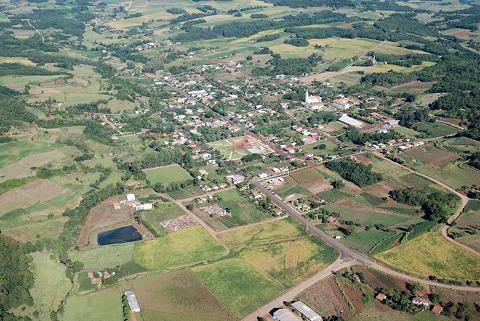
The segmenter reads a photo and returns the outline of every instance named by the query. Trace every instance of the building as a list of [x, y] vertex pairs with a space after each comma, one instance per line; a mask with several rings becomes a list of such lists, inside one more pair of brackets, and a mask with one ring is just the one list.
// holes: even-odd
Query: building
[[432, 311], [433, 314], [440, 315], [443, 311], [443, 307], [440, 305], [437, 304], [433, 306]]
[[313, 321], [323, 321], [322, 317], [318, 314], [312, 309], [301, 301], [294, 301], [291, 306], [294, 310], [295, 311], [301, 315], [304, 320]]
[[124, 293], [124, 294], [127, 298], [130, 310], [133, 312], [140, 312], [140, 307], [136, 296], [133, 290], [126, 290]]
[[272, 313], [273, 319], [276, 321], [302, 321], [302, 319], [294, 313], [288, 309], [284, 308], [280, 309], [279, 309]]
[[342, 115], [339, 119], [339, 121], [350, 126], [355, 127], [359, 129], [364, 127], [366, 125], [363, 122], [351, 117], [346, 114], [342, 114]]
[[127, 194], [126, 197], [127, 201], [135, 201], [136, 199], [135, 194]]
[[412, 299], [412, 303], [416, 305], [428, 307], [430, 306], [431, 302], [427, 299], [419, 297], [415, 297]]
[[386, 295], [382, 293], [378, 293], [375, 298], [379, 301], [382, 302], [388, 297]]
[[320, 96], [310, 96], [307, 89], [305, 94], [305, 98], [304, 105], [310, 110], [318, 110], [324, 107], [324, 105]]

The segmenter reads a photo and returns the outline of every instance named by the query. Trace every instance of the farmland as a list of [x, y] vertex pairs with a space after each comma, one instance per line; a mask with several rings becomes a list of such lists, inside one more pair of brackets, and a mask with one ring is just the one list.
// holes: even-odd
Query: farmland
[[220, 245], [201, 227], [192, 227], [157, 239], [141, 243], [135, 245], [133, 256], [134, 262], [147, 269], [152, 270], [164, 270], [171, 268], [196, 264], [215, 259], [223, 255], [225, 249]]
[[[385, 252], [375, 255], [376, 258], [402, 271], [423, 276], [435, 275], [439, 278], [467, 280], [472, 279], [478, 279], [480, 276], [480, 263], [479, 259], [460, 249], [444, 240], [439, 234], [427, 233], [411, 241], [409, 241]], [[464, 268], [458, 270], [458, 264], [461, 264]]]

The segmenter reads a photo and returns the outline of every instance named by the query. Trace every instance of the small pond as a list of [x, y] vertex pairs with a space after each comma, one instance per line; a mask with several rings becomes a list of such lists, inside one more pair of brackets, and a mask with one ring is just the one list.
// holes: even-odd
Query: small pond
[[105, 245], [112, 244], [123, 243], [141, 240], [142, 238], [141, 234], [137, 230], [135, 227], [130, 225], [131, 226], [126, 226], [102, 232], [98, 234], [97, 239], [99, 245]]

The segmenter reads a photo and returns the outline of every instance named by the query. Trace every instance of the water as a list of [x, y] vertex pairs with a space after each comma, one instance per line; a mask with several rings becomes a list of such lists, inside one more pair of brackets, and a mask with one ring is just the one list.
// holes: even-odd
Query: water
[[105, 245], [112, 244], [123, 243], [141, 240], [142, 238], [141, 234], [137, 231], [135, 227], [130, 225], [131, 226], [127, 226], [106, 231], [98, 234], [97, 239], [99, 245]]

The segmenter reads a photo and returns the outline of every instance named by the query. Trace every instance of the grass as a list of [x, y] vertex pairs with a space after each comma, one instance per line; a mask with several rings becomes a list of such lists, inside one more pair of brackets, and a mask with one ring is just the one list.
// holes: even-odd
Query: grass
[[453, 127], [443, 123], [437, 122], [433, 123], [427, 122], [416, 123], [415, 129], [418, 131], [426, 133], [429, 137], [435, 137], [454, 134], [455, 133], [459, 131], [459, 130]]
[[197, 276], [212, 292], [217, 297], [233, 312], [240, 317], [244, 316], [258, 307], [266, 303], [278, 295], [282, 288], [280, 285], [276, 284], [250, 266], [242, 260], [238, 259], [229, 259], [205, 266], [195, 268], [194, 271]]
[[228, 227], [243, 225], [257, 222], [265, 219], [271, 216], [270, 214], [261, 210], [256, 208], [247, 198], [243, 196], [236, 190], [229, 190], [215, 194], [219, 199], [219, 205], [224, 208], [231, 210], [231, 217], [226, 217], [222, 218], [222, 224]]
[[192, 178], [188, 172], [177, 164], [173, 164], [175, 165], [170, 165], [145, 171], [147, 179], [152, 183], [150, 184], [155, 184], [160, 183], [165, 185], [169, 185], [173, 183], [186, 183], [188, 184], [192, 182]]
[[435, 275], [439, 278], [465, 280], [475, 280], [480, 279], [480, 259], [472, 256], [470, 254], [448, 242], [435, 232], [431, 232], [418, 237], [413, 240], [404, 243], [394, 248], [382, 253], [375, 255], [376, 258], [404, 272], [425, 276]]
[[222, 233], [220, 237], [230, 249], [238, 253], [241, 258], [248, 263], [258, 271], [285, 287], [290, 287], [313, 274], [334, 261], [338, 255], [335, 250], [326, 246], [322, 243], [310, 240], [306, 237], [304, 232], [296, 225], [286, 220], [282, 220], [250, 227], [248, 226], [229, 232]]
[[355, 314], [349, 321], [369, 321], [373, 320], [380, 321], [388, 321], [392, 320], [399, 321], [445, 321], [452, 320], [444, 316], [437, 316], [433, 314], [429, 311], [424, 311], [413, 315], [408, 313], [394, 310], [383, 306], [381, 308], [376, 304], [367, 306], [365, 310], [361, 313]]
[[145, 276], [123, 281], [120, 286], [134, 290], [140, 303], [144, 321], [186, 321], [190, 320], [209, 321], [231, 321], [235, 320], [234, 315], [224, 306], [222, 302], [211, 293], [200, 281], [191, 270], [180, 270], [166, 273], [152, 273]]
[[65, 271], [65, 267], [55, 259], [50, 258], [50, 254], [46, 252], [36, 252], [31, 254], [33, 260], [31, 264], [31, 270], [34, 275], [34, 286], [30, 292], [33, 299], [34, 305], [32, 309], [39, 312], [39, 316], [34, 318], [35, 320], [50, 321], [50, 312], [55, 311], [68, 292], [71, 286], [71, 282], [66, 276]]
[[121, 307], [121, 296], [122, 290], [118, 287], [112, 287], [86, 295], [75, 295], [68, 298], [65, 306], [64, 321], [76, 321], [80, 320], [97, 321], [103, 321], [107, 320], [112, 321], [123, 321], [123, 315]]
[[393, 233], [374, 229], [370, 229], [372, 230], [364, 231], [359, 233], [355, 233], [348, 237], [344, 239], [343, 243], [349, 247], [363, 253], [367, 253], [371, 249], [377, 244], [383, 240], [391, 235]]
[[330, 204], [326, 206], [325, 205], [325, 209], [339, 214], [340, 218], [344, 220], [349, 220], [363, 225], [367, 225], [382, 224], [386, 226], [389, 226], [402, 223], [407, 221], [412, 218], [409, 216], [384, 210], [367, 207], [351, 207], [341, 206], [334, 204]]
[[195, 264], [204, 261], [221, 257], [224, 252], [224, 248], [219, 244], [201, 227], [197, 226], [174, 233], [169, 234], [166, 236], [153, 240], [135, 244], [134, 252], [133, 256], [135, 263], [149, 270], [162, 270]]
[[244, 156], [248, 154], [248, 151], [242, 149], [240, 150], [234, 150], [234, 146], [238, 140], [238, 138], [234, 138], [236, 139], [227, 139], [215, 142], [209, 143], [209, 145], [213, 148], [217, 150], [228, 160], [234, 160], [239, 159]]
[[157, 232], [162, 233], [163, 229], [160, 225], [161, 222], [181, 216], [185, 214], [182, 208], [172, 202], [165, 203], [160, 203], [155, 205], [155, 209], [152, 211], [143, 212], [143, 216], [146, 222], [148, 222]]
[[133, 255], [134, 247], [134, 243], [125, 243], [121, 244], [111, 245], [80, 251], [71, 251], [68, 256], [74, 261], [81, 261], [84, 265], [84, 270], [91, 271], [97, 271], [108, 267], [112, 268], [125, 263], [131, 261]]

